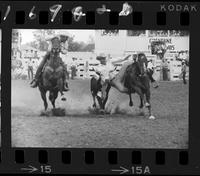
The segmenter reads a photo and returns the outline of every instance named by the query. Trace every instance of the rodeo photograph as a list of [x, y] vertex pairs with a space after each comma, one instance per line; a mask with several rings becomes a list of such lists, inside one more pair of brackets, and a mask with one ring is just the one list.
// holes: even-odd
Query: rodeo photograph
[[190, 49], [189, 42], [190, 36], [189, 31], [177, 30], [141, 30], [71, 29], [12, 29], [11, 64], [11, 107], [12, 147], [82, 148], [138, 148], [187, 149], [189, 141], [189, 67]]

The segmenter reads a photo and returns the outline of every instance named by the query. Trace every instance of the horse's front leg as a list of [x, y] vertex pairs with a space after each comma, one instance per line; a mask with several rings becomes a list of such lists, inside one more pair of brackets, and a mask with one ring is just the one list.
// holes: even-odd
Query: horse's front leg
[[135, 86], [137, 87], [134, 87], [134, 88], [136, 92], [140, 97], [140, 104], [139, 108], [142, 109], [144, 105], [143, 103], [144, 101], [144, 95], [142, 91], [139, 87]]
[[61, 95], [61, 99], [62, 101], [66, 101], [66, 99], [63, 92], [63, 80], [61, 79], [59, 79], [57, 83], [59, 91]]
[[93, 108], [96, 108], [96, 102], [95, 95], [92, 91], [93, 103]]
[[103, 109], [105, 109], [105, 106], [107, 102], [108, 98], [108, 96], [111, 86], [112, 85], [108, 84], [105, 92], [106, 92], [105, 97], [103, 97]]
[[141, 110], [144, 106], [144, 96], [140, 96], [140, 105], [139, 107]]
[[51, 102], [54, 109], [56, 108], [55, 105], [55, 101], [58, 95], [58, 91], [51, 91], [49, 95], [49, 99]]
[[46, 90], [45, 90], [41, 88], [39, 88], [42, 99], [43, 99], [45, 110], [46, 111], [48, 107], [48, 105], [46, 97]]
[[145, 105], [148, 109], [149, 114], [149, 118], [152, 114], [151, 115], [151, 110], [150, 97], [150, 89], [148, 89], [145, 93], [146, 97], [146, 101]]
[[129, 94], [129, 100], [130, 98], [129, 105], [131, 108], [133, 105], [132, 96], [131, 95], [131, 91]]

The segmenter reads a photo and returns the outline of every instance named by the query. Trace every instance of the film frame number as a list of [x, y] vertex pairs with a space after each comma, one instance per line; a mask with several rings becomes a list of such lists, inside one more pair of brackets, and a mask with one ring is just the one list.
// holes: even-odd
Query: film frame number
[[52, 168], [51, 165], [41, 165], [40, 168], [40, 172], [43, 173], [47, 173], [47, 174], [52, 172]]
[[111, 171], [117, 173], [121, 175], [122, 174], [128, 173], [134, 175], [144, 175], [151, 174], [150, 167], [148, 166], [144, 166], [138, 165], [140, 166], [132, 166], [128, 168], [129, 167], [124, 167], [120, 166], [119, 168], [115, 169], [111, 169]]
[[146, 174], [151, 174], [150, 169], [150, 167], [148, 166], [143, 166], [145, 167], [141, 166], [132, 166], [131, 169], [131, 173], [135, 175], [139, 175], [143, 174], [141, 175]]
[[21, 171], [24, 171], [29, 173], [33, 173], [37, 171], [39, 172], [48, 174], [52, 172], [52, 166], [50, 165], [40, 165], [40, 167], [38, 168], [34, 166], [30, 165], [26, 166], [28, 167], [22, 168], [21, 167]]

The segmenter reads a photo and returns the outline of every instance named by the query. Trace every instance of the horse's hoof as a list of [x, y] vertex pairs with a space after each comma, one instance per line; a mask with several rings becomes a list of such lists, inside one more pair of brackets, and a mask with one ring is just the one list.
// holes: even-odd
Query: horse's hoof
[[96, 104], [93, 104], [93, 108], [96, 108]]
[[152, 115], [148, 118], [154, 120], [156, 118]]
[[97, 95], [98, 97], [102, 97], [102, 93], [100, 92], [98, 92]]
[[150, 107], [150, 105], [147, 101], [145, 104], [146, 107]]
[[106, 113], [104, 112], [106, 111], [102, 109], [101, 108], [99, 112], [102, 114]]
[[129, 106], [132, 107], [133, 106], [133, 102], [129, 102]]
[[66, 98], [64, 97], [60, 99], [63, 101], [66, 101]]

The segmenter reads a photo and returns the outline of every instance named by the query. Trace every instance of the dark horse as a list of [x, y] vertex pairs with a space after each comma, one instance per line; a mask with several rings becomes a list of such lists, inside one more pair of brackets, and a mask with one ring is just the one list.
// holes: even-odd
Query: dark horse
[[[38, 85], [44, 104], [45, 110], [47, 109], [48, 105], [47, 101], [46, 96], [47, 91], [49, 91], [49, 99], [51, 102], [54, 109], [55, 107], [55, 101], [58, 96], [58, 92], [60, 92], [62, 96], [64, 95], [63, 90], [63, 76], [64, 72], [63, 68], [60, 63], [61, 63], [61, 59], [59, 56], [59, 52], [57, 51], [51, 51], [50, 55], [48, 59], [41, 75], [41, 78]], [[65, 97], [62, 97], [62, 101], [63, 99], [64, 101], [66, 100]]]
[[129, 88], [128, 89], [128, 93], [130, 100], [129, 105], [132, 106], [133, 104], [131, 94], [136, 92], [140, 97], [140, 105], [139, 107], [140, 109], [144, 107], [145, 98], [146, 96], [146, 101], [145, 105], [148, 109], [149, 113], [149, 117], [152, 117], [151, 113], [150, 94], [150, 82], [149, 77], [147, 74], [147, 60], [146, 56], [142, 53], [138, 54], [138, 61], [128, 66], [127, 68], [124, 76], [125, 80], [125, 87]]
[[[129, 104], [129, 106], [133, 106], [133, 103], [131, 95], [133, 93], [137, 93], [140, 97], [140, 104], [139, 108], [143, 108], [144, 106], [144, 101], [146, 96], [146, 101], [145, 105], [148, 109], [149, 111], [149, 115], [151, 118], [151, 114], [150, 93], [150, 81], [148, 76], [146, 72], [147, 70], [147, 60], [146, 56], [142, 53], [140, 53], [136, 62], [128, 63], [123, 65], [118, 74], [109, 82], [103, 83], [105, 84], [100, 84], [100, 81], [93, 78], [91, 80], [91, 90], [96, 90], [93, 95], [93, 99], [96, 96], [100, 106], [100, 108], [104, 110], [108, 97], [109, 91], [111, 87], [114, 87], [120, 91], [120, 92], [128, 94], [130, 99]], [[100, 98], [97, 94], [98, 90], [99, 92], [101, 89], [102, 95]], [[94, 102], [93, 107], [97, 105], [94, 99]]]

